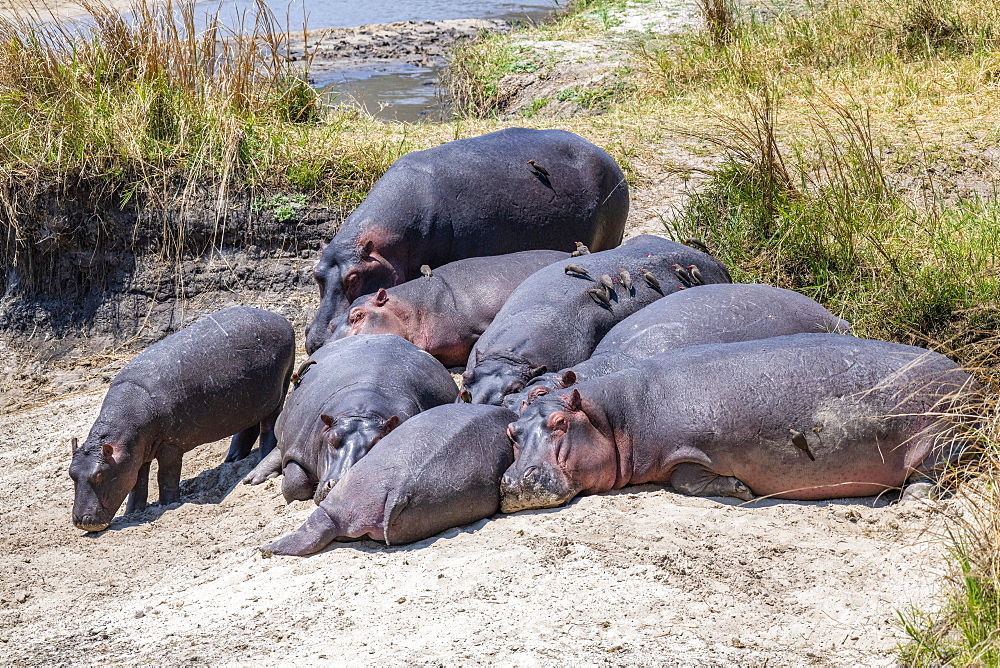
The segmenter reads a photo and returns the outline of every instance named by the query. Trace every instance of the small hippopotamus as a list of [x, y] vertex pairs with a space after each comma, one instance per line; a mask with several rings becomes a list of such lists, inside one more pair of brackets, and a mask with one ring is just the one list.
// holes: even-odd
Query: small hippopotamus
[[[550, 370], [564, 369], [588, 359], [599, 342], [614, 325], [661, 297], [685, 287], [672, 268], [674, 264], [698, 265], [706, 283], [731, 283], [729, 273], [719, 260], [682, 244], [651, 235], [641, 235], [614, 249], [574, 257], [572, 263], [551, 265], [536, 272], [517, 288], [472, 349], [462, 383], [474, 403], [500, 404], [504, 395], [521, 391], [530, 380]], [[653, 281], [635, 280], [628, 289], [611, 279], [611, 274], [619, 275], [623, 269], [633, 276], [651, 276]]]
[[435, 357], [448, 367], [464, 366], [472, 347], [502, 307], [510, 295], [523, 280], [541, 268], [568, 258], [570, 253], [550, 250], [532, 250], [503, 255], [463, 259], [435, 268], [429, 275], [358, 298], [337, 325], [331, 323], [334, 339], [360, 334], [395, 334], [415, 344]]
[[112, 381], [96, 421], [82, 447], [73, 439], [73, 455], [69, 473], [75, 484], [75, 499], [72, 513], [74, 525], [89, 532], [106, 529], [127, 495], [129, 513], [146, 507], [150, 463], [155, 459], [158, 465], [159, 502], [164, 505], [178, 502], [182, 455], [196, 446], [234, 435], [227, 462], [247, 455], [259, 433], [262, 455], [274, 446], [273, 428], [284, 399], [294, 361], [295, 342], [293, 326], [280, 315], [246, 306], [221, 310], [157, 342], [126, 365]]
[[296, 388], [292, 391], [275, 427], [279, 447], [243, 480], [249, 484], [257, 484], [283, 471], [282, 492], [287, 501], [313, 499], [318, 504], [339, 479], [378, 442], [402, 422], [429, 408], [455, 401], [458, 389], [447, 370], [432, 356], [395, 334], [356, 336], [326, 344], [309, 359], [316, 364], [301, 367], [304, 371]]
[[409, 153], [395, 162], [372, 188], [367, 198], [344, 222], [313, 270], [322, 297], [316, 316], [306, 331], [306, 350], [311, 354], [330, 338], [329, 323], [339, 319], [356, 298], [420, 277], [423, 264], [430, 270], [460, 259], [536, 249], [572, 250], [574, 241], [582, 241], [596, 251], [612, 248], [621, 242], [630, 199], [624, 174], [613, 158], [596, 146], [569, 131], [509, 128], [485, 135], [453, 141], [431, 149]]
[[600, 342], [589, 359], [562, 371], [546, 373], [533, 380], [522, 392], [505, 396], [503, 404], [519, 413], [534, 398], [588, 379], [616, 372], [635, 363], [666, 351], [700, 344], [737, 342], [800, 333], [851, 333], [850, 324], [834, 315], [812, 299], [796, 292], [761, 284], [713, 284], [690, 290], [675, 292], [645, 307], [614, 326]]
[[805, 500], [874, 495], [916, 479], [926, 479], [942, 462], [954, 460], [961, 448], [947, 416], [975, 396], [973, 379], [948, 358], [920, 348], [835, 334], [799, 334], [752, 341], [694, 346], [657, 355], [621, 372], [583, 382], [569, 390], [537, 398], [508, 430], [518, 458], [501, 480], [504, 512], [561, 505], [579, 494], [592, 494], [641, 483], [665, 483], [682, 493], [701, 496], [729, 496], [749, 501], [756, 495]]
[[502, 407], [460, 404], [434, 408], [412, 418], [380, 442], [371, 453], [349, 471], [299, 529], [265, 548], [265, 553], [300, 556], [317, 552], [335, 540], [369, 538], [394, 545], [418, 541], [450, 528], [474, 522], [496, 513], [500, 504], [499, 478], [513, 461], [513, 451], [504, 429], [517, 416]]

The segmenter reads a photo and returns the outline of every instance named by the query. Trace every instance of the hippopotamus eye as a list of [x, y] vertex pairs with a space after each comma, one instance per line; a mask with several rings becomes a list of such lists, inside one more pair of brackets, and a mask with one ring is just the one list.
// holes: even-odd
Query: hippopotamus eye
[[356, 324], [365, 317], [365, 310], [358, 308], [351, 310], [349, 317], [349, 324]]
[[522, 381], [515, 381], [505, 390], [508, 394], [521, 392], [523, 390], [525, 385]]

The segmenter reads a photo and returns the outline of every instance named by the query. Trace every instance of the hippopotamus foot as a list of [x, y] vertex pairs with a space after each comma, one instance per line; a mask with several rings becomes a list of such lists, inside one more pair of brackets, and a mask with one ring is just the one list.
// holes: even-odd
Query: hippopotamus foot
[[316, 482], [310, 479], [309, 473], [298, 463], [294, 461], [290, 461], [285, 466], [283, 470], [282, 493], [287, 503], [297, 500], [307, 500], [313, 498], [316, 487]]
[[249, 472], [242, 480], [243, 484], [257, 485], [276, 477], [281, 474], [281, 451], [278, 449], [273, 449], [270, 453], [259, 462], [256, 467]]
[[126, 510], [126, 514], [143, 510], [147, 507], [148, 482], [151, 462], [147, 462], [139, 469], [137, 481], [129, 495]]
[[340, 533], [338, 526], [323, 508], [319, 508], [311, 514], [305, 523], [294, 532], [261, 549], [266, 556], [271, 554], [301, 556], [312, 554], [321, 550], [332, 542]]
[[232, 437], [230, 447], [224, 460], [224, 463], [229, 463], [241, 460], [248, 456], [261, 431], [260, 424], [255, 424], [239, 432]]
[[180, 502], [180, 484], [183, 450], [175, 446], [165, 444], [161, 446], [156, 458], [158, 463], [158, 476], [159, 500], [160, 506]]
[[679, 492], [686, 495], [708, 497], [712, 496], [723, 497], [732, 497], [747, 501], [752, 501], [756, 497], [747, 486], [735, 477], [718, 475], [698, 464], [687, 463], [678, 465], [671, 474], [669, 485]]

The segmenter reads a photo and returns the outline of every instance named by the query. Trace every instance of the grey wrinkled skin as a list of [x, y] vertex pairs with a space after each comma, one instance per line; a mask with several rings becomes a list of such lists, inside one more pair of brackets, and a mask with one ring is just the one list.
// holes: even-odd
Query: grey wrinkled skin
[[541, 268], [568, 258], [570, 253], [550, 250], [534, 250], [496, 256], [469, 258], [449, 263], [435, 269], [430, 278], [421, 277], [387, 289], [382, 293], [358, 297], [341, 319], [331, 324], [332, 341], [351, 335], [389, 333], [400, 336], [432, 354], [448, 367], [464, 366], [472, 347], [494, 318], [510, 295], [523, 280]]
[[429, 408], [455, 401], [458, 390], [450, 375], [438, 360], [395, 334], [356, 336], [328, 343], [310, 358], [316, 361], [303, 375], [299, 386], [291, 391], [275, 428], [280, 456], [265, 460], [243, 480], [251, 484], [261, 482], [283, 470], [282, 491], [287, 501], [313, 499], [318, 504], [340, 478], [398, 424]]
[[[761, 284], [715, 284], [675, 292], [643, 308], [614, 326], [596, 347], [590, 358], [571, 367], [577, 382], [613, 373], [660, 353], [693, 345], [736, 342], [802, 333], [851, 333], [850, 324], [829, 312], [821, 305], [804, 295], [792, 291]], [[520, 413], [531, 398], [568, 387], [563, 381], [566, 369], [547, 373], [532, 380], [522, 392], [505, 397], [503, 405]]]
[[[910, 482], [932, 479], [944, 463], [957, 460], [967, 443], [955, 421], [957, 416], [975, 414], [974, 406], [981, 398], [975, 381], [947, 357], [919, 348], [834, 334], [801, 334], [735, 343], [692, 346], [654, 356], [622, 371], [582, 382], [572, 388], [537, 398], [509, 428], [518, 458], [501, 480], [504, 510], [556, 506], [579, 494], [599, 493], [633, 484], [662, 483], [686, 494], [751, 499], [757, 496], [809, 500], [874, 495]], [[805, 437], [811, 457], [792, 442], [792, 430]]]
[[500, 505], [499, 478], [513, 461], [512, 447], [504, 429], [517, 416], [501, 407], [460, 404], [435, 407], [412, 418], [386, 437], [341, 479], [322, 503], [299, 529], [263, 549], [266, 554], [305, 555], [319, 551], [334, 541], [367, 537], [393, 545], [409, 543], [427, 538], [447, 529], [477, 521], [496, 513]]
[[[504, 395], [522, 390], [530, 380], [548, 371], [564, 369], [588, 359], [600, 341], [616, 324], [663, 296], [645, 282], [634, 282], [632, 291], [622, 287], [610, 292], [611, 310], [596, 304], [587, 293], [595, 284], [582, 276], [566, 273], [561, 262], [538, 270], [518, 287], [472, 349], [462, 385], [470, 391], [474, 403], [500, 404]], [[574, 262], [591, 276], [617, 275], [621, 268], [637, 276], [644, 269], [655, 273], [665, 294], [681, 289], [681, 282], [671, 268], [673, 264], [698, 264], [707, 283], [731, 283], [729, 273], [720, 261], [690, 247], [652, 235], [640, 235], [616, 248], [577, 257]]]
[[114, 378], [86, 442], [74, 451], [69, 472], [75, 483], [74, 525], [89, 532], [106, 528], [128, 495], [127, 513], [145, 508], [150, 464], [157, 459], [160, 504], [178, 502], [182, 455], [194, 447], [235, 434], [229, 460], [246, 455], [260, 433], [262, 457], [273, 440], [272, 431], [288, 386], [294, 360], [294, 329], [283, 316], [254, 308], [240, 307], [221, 310], [158, 342], [132, 360]]
[[[607, 153], [577, 135], [566, 131], [508, 128], [490, 134], [449, 142], [434, 148], [410, 153], [397, 160], [374, 186], [365, 200], [344, 222], [334, 239], [324, 250], [313, 272], [320, 291], [320, 308], [306, 332], [306, 348], [311, 354], [330, 338], [329, 324], [338, 320], [357, 297], [421, 277], [420, 266], [427, 265], [435, 272], [439, 266], [465, 258], [506, 254], [531, 249], [573, 250], [573, 241], [583, 241], [596, 251], [615, 247], [621, 241], [629, 205], [628, 189], [622, 170]], [[545, 176], [525, 163], [532, 159], [545, 168]]]

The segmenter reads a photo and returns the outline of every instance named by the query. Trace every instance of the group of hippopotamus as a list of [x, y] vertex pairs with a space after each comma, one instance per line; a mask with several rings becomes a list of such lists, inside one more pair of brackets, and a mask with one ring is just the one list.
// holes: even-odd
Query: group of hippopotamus
[[[307, 360], [295, 368], [295, 332], [284, 316], [244, 306], [219, 311], [151, 346], [116, 375], [85, 444], [73, 440], [74, 524], [87, 532], [106, 529], [127, 495], [127, 513], [145, 507], [150, 463], [158, 461], [159, 500], [164, 504], [178, 501], [182, 454], [198, 445], [233, 435], [226, 462], [245, 458], [260, 436], [260, 461], [243, 481], [253, 485], [282, 474], [281, 490], [287, 501], [313, 499], [319, 506], [301, 528], [265, 548], [275, 554], [310, 554], [338, 539], [368, 537], [392, 544], [411, 542], [494, 514], [562, 505], [574, 497], [642, 483], [662, 483], [686, 495], [818, 499], [876, 494], [911, 483], [913, 494], [929, 486], [938, 467], [960, 456], [964, 444], [949, 417], [977, 394], [975, 382], [952, 361], [929, 350], [851, 336], [850, 325], [802, 294], [760, 284], [733, 284], [723, 263], [696, 247], [645, 234], [621, 243], [630, 199], [622, 170], [608, 154], [571, 132], [512, 128], [405, 155], [391, 166], [324, 249], [314, 271], [322, 300], [306, 335]], [[460, 392], [447, 368], [464, 367]]]

